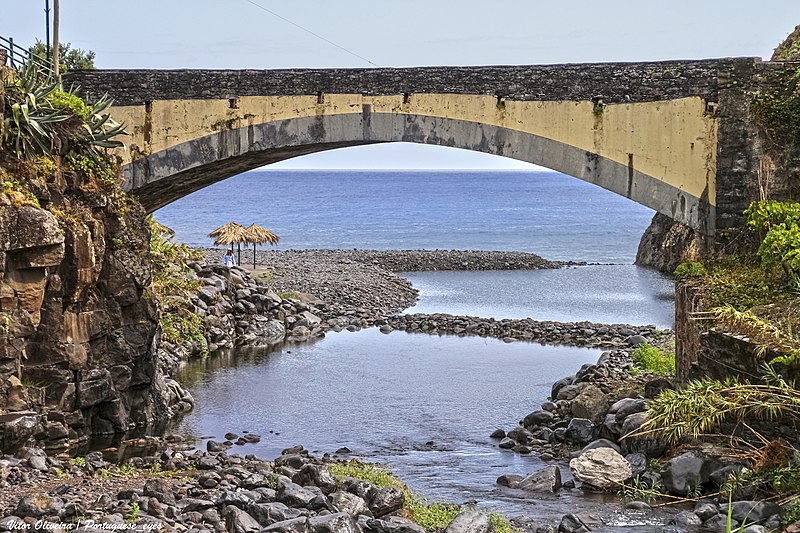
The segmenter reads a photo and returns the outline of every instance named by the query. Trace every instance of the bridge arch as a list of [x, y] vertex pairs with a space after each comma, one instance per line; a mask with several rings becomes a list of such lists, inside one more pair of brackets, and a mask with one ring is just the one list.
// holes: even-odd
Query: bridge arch
[[599, 154], [537, 134], [488, 123], [412, 113], [375, 113], [365, 104], [360, 112], [304, 116], [228, 128], [186, 141], [134, 160], [124, 167], [125, 188], [137, 195], [148, 211], [153, 211], [192, 192], [245, 171], [290, 158], [331, 149], [378, 143], [400, 142], [417, 143], [459, 148], [507, 157], [543, 166], [605, 188], [707, 233], [714, 230], [707, 225], [713, 218], [713, 207], [706, 198], [695, 196], [667, 182], [636, 169], [631, 160], [627, 165]]

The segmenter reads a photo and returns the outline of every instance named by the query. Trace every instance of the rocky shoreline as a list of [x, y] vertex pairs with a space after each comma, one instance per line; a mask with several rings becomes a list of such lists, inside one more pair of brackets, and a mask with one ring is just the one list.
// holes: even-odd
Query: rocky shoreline
[[[418, 295], [409, 282], [387, 270], [456, 269], [481, 258], [499, 268], [516, 256], [521, 261], [537, 261], [537, 268], [558, 268], [561, 264], [535, 260], [528, 254], [445, 252], [304, 251], [300, 252], [264, 252], [270, 257], [271, 271], [254, 279], [242, 268], [197, 262], [187, 264], [203, 287], [190, 300], [205, 329], [205, 338], [177, 345], [162, 341], [158, 361], [166, 376], [172, 376], [187, 359], [238, 346], [268, 346], [284, 342], [302, 342], [324, 336], [326, 332], [378, 327], [386, 334], [394, 330], [441, 335], [475, 335], [515, 341], [609, 348], [595, 365], [585, 365], [578, 373], [554, 383], [551, 400], [523, 418], [518, 427], [495, 431], [498, 446], [512, 453], [535, 453], [551, 465], [527, 476], [501, 475], [497, 483], [504, 490], [523, 492], [534, 499], [537, 492], [608, 489], [635, 478], [649, 487], [677, 491], [672, 470], [683, 468], [681, 461], [730, 468], [697, 451], [658, 472], [646, 471], [649, 457], [658, 457], [666, 447], [656, 439], [622, 438], [642, 426], [647, 400], [671, 382], [646, 376], [631, 377], [631, 350], [641, 343], [666, 343], [671, 333], [649, 326], [498, 319], [437, 314], [400, 314]], [[280, 531], [418, 533], [425, 531], [392, 510], [384, 515], [371, 508], [377, 490], [358, 483], [330, 484], [322, 462], [292, 449], [275, 462], [227, 454], [228, 444], [208, 441], [208, 452], [182, 452], [183, 443], [152, 439], [144, 453], [129, 462], [144, 478], [119, 479], [120, 467], [107, 464], [101, 454], [89, 454], [81, 466], [66, 458], [46, 457], [44, 451], [29, 447], [0, 460], [0, 484], [5, 489], [0, 500], [0, 531], [18, 529], [14, 524], [46, 519], [66, 527], [80, 516], [109, 524], [125, 524], [129, 510], [137, 509], [136, 528], [143, 531], [156, 522], [169, 530], [231, 532]], [[559, 524], [535, 525], [528, 519], [517, 522], [520, 532], [582, 532], [602, 523], [602, 518], [572, 513], [566, 514]], [[703, 502], [703, 506], [679, 515], [669, 531], [685, 531], [696, 525], [717, 526], [727, 510], [717, 502]], [[165, 379], [171, 412], [176, 416], [193, 408], [193, 398], [172, 378]], [[478, 513], [464, 517], [462, 526], [445, 531], [492, 531], [484, 514]], [[111, 471], [115, 493], [88, 504], [91, 495], [100, 490]], [[775, 525], [775, 510], [759, 508], [765, 524]], [[561, 483], [561, 469], [568, 468], [578, 483]], [[82, 486], [59, 481], [73, 477], [85, 480]], [[34, 489], [44, 495], [34, 501], [24, 495]], [[618, 471], [597, 470], [598, 461], [605, 468], [610, 461]], [[244, 435], [236, 443], [246, 445], [253, 436]], [[171, 472], [167, 479], [154, 475], [159, 470]], [[104, 450], [119, 459], [116, 447]]]

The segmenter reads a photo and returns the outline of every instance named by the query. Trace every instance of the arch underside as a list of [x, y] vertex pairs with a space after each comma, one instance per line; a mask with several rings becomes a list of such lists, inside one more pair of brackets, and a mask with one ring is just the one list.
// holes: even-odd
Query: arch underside
[[194, 191], [237, 174], [268, 164], [298, 156], [336, 148], [387, 142], [411, 142], [459, 148], [503, 156], [543, 166], [602, 187], [664, 214], [705, 234], [714, 234], [715, 208], [704, 198], [698, 198], [632, 167], [561, 142], [524, 132], [470, 121], [400, 113], [371, 113], [367, 106], [362, 113], [337, 114], [302, 117], [225, 130], [190, 141], [134, 161], [123, 168], [126, 190], [136, 194], [146, 209], [151, 212]]

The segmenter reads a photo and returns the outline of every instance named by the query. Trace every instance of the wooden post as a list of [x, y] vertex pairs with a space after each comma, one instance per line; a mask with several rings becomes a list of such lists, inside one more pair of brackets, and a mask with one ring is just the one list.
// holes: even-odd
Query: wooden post
[[54, 75], [57, 82], [60, 82], [59, 49], [59, 31], [60, 27], [59, 20], [59, 0], [54, 0], [54, 6], [53, 13], [54, 11], [53, 24], [53, 63]]

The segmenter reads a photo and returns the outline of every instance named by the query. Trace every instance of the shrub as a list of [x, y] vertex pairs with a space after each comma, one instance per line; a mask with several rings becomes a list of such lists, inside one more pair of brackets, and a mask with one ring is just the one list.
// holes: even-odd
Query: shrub
[[639, 365], [643, 370], [657, 376], [670, 374], [674, 374], [675, 370], [675, 354], [665, 352], [660, 348], [644, 343], [636, 348], [632, 353], [632, 357], [635, 363]]
[[683, 262], [675, 269], [674, 274], [675, 278], [679, 280], [688, 278], [692, 278], [704, 276], [706, 272], [705, 266], [700, 262]]
[[780, 269], [792, 284], [797, 284], [800, 277], [800, 202], [764, 200], [752, 203], [745, 212], [747, 218], [749, 228], [766, 233], [757, 253], [767, 274], [771, 274]]
[[49, 96], [51, 105], [54, 109], [58, 109], [68, 111], [73, 115], [83, 120], [87, 120], [89, 118], [90, 110], [79, 96], [73, 93], [56, 89]]

